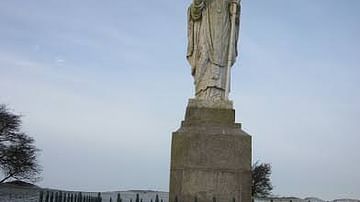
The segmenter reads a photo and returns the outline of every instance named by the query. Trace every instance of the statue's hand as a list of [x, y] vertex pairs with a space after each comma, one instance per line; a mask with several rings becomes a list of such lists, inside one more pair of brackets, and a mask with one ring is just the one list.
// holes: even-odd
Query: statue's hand
[[193, 20], [197, 20], [201, 19], [202, 14], [202, 10], [204, 6], [204, 2], [203, 1], [205, 0], [193, 0], [193, 2], [191, 6], [191, 16]]
[[239, 2], [239, 0], [231, 0], [230, 3], [230, 8], [229, 6], [230, 10], [229, 8], [230, 11], [231, 16], [232, 15], [236, 15]]

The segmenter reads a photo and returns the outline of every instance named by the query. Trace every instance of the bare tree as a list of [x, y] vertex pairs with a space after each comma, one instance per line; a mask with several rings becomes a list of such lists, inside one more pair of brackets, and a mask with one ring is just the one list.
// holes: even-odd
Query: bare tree
[[256, 162], [252, 167], [252, 196], [257, 197], [266, 197], [270, 195], [273, 188], [273, 187], [271, 183], [271, 177], [270, 179], [271, 173], [271, 165], [268, 163], [262, 163]]
[[3, 174], [4, 178], [0, 180], [0, 183], [3, 183], [10, 179], [25, 180], [35, 181], [39, 179], [38, 177], [41, 171], [41, 169], [38, 163], [38, 155], [39, 151], [34, 144], [34, 139], [21, 132], [21, 120], [19, 115], [14, 114], [9, 111], [5, 105], [0, 105], [0, 168]]

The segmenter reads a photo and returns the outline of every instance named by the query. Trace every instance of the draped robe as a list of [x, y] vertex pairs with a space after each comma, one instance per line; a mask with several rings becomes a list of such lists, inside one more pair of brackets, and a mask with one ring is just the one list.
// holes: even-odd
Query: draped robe
[[188, 10], [188, 42], [187, 59], [191, 66], [193, 76], [195, 85], [195, 94], [197, 99], [214, 100], [224, 99], [225, 95], [226, 77], [226, 68], [228, 60], [229, 47], [234, 48], [231, 63], [231, 67], [234, 63], [237, 56], [237, 45], [239, 29], [239, 18], [240, 8], [239, 6], [236, 18], [235, 37], [235, 42], [229, 46], [230, 40], [231, 21], [230, 8], [230, 4], [231, 0], [203, 0], [200, 5], [191, 4]]

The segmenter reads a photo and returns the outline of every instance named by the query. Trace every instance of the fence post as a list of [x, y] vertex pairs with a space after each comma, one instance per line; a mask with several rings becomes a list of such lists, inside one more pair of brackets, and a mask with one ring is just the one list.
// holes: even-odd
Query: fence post
[[61, 190], [59, 193], [59, 202], [64, 202], [62, 201], [63, 195], [62, 191]]
[[46, 191], [45, 202], [49, 202], [49, 191]]
[[45, 202], [49, 202], [49, 199], [50, 195], [49, 191], [46, 191]]
[[40, 191], [39, 200], [39, 202], [43, 202], [43, 191]]
[[54, 193], [52, 191], [50, 197], [50, 202], [53, 202], [54, 197]]

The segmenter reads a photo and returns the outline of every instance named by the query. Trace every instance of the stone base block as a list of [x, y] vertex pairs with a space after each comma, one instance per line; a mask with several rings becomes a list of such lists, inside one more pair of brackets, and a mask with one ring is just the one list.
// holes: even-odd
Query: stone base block
[[242, 130], [240, 124], [234, 123], [234, 110], [227, 108], [200, 108], [192, 105], [187, 108], [186, 115], [181, 127], [178, 131], [174, 132], [172, 137], [171, 158], [170, 183], [170, 189], [169, 202], [193, 202], [196, 200], [198, 202], [228, 202], [235, 200], [237, 202], [251, 202], [251, 136]]

